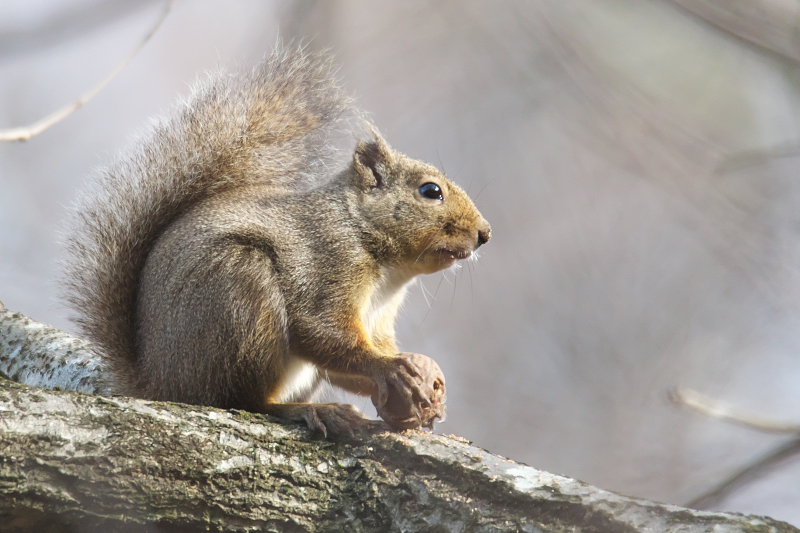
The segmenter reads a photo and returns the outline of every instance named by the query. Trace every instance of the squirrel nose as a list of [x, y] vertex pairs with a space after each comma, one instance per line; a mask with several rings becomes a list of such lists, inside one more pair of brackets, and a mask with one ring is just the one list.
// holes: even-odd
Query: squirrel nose
[[486, 243], [490, 240], [491, 236], [491, 229], [487, 224], [486, 228], [478, 230], [478, 247]]

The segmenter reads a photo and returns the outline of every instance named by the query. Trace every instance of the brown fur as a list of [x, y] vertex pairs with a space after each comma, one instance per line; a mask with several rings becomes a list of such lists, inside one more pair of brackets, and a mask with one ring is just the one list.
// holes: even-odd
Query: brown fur
[[[490, 237], [490, 228], [463, 191], [432, 167], [394, 152], [373, 128], [373, 141], [358, 143], [350, 165], [335, 173], [329, 171], [335, 151], [327, 138], [359, 114], [338, 87], [327, 58], [297, 52], [278, 51], [251, 72], [238, 78], [220, 74], [202, 85], [128, 154], [100, 174], [100, 192], [83, 200], [69, 245], [71, 255], [66, 271], [70, 299], [84, 332], [101, 346], [120, 392], [147, 398], [252, 410], [307, 420], [310, 426], [345, 431], [358, 425], [358, 415], [349, 407], [286, 402], [305, 399], [322, 372], [329, 372], [356, 392], [365, 394], [364, 379], [346, 380], [347, 375], [373, 380], [384, 400], [386, 386], [412, 387], [413, 368], [396, 356], [393, 323], [406, 285], [415, 275], [437, 271], [477, 248]], [[436, 182], [444, 193], [443, 203], [421, 197], [418, 188], [425, 182]]]

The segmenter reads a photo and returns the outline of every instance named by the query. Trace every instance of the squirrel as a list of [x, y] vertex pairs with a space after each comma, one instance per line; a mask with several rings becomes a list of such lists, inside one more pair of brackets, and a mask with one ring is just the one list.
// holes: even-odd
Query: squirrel
[[[311, 427], [335, 433], [360, 431], [366, 418], [351, 405], [306, 403], [316, 385], [323, 379], [354, 393], [370, 396], [384, 419], [391, 391], [409, 401], [431, 393], [419, 390], [426, 369], [399, 353], [395, 343], [394, 321], [409, 283], [418, 275], [436, 272], [468, 257], [491, 238], [491, 228], [464, 191], [431, 166], [394, 151], [339, 87], [330, 56], [280, 47], [250, 71], [240, 75], [217, 74], [198, 84], [167, 118], [158, 119], [130, 150], [98, 173], [94, 190], [79, 200], [67, 245], [65, 268], [66, 297], [84, 334], [98, 344], [117, 393], [143, 398], [247, 410], [305, 422]], [[358, 142], [348, 165], [333, 171], [337, 152], [333, 136], [360, 129], [369, 137]]]

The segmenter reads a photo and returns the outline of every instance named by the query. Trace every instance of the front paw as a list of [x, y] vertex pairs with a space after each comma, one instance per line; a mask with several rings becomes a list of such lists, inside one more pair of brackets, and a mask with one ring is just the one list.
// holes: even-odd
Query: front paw
[[377, 390], [372, 399], [379, 416], [396, 429], [408, 429], [420, 427], [433, 428], [433, 424], [436, 419], [443, 420], [445, 415], [445, 382], [443, 373], [437, 363], [432, 359], [421, 354], [401, 353], [393, 361], [392, 369], [385, 374], [376, 378]]

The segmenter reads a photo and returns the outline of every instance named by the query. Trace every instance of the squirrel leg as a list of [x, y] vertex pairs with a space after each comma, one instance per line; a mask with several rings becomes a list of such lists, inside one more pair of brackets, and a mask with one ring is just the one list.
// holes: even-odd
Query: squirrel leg
[[408, 370], [405, 363], [401, 363], [395, 379], [390, 375], [381, 375], [374, 379], [356, 375], [351, 375], [335, 372], [327, 372], [327, 378], [330, 383], [352, 393], [364, 396], [371, 397], [377, 408], [383, 407], [388, 401], [390, 389], [394, 389], [393, 394], [405, 400], [412, 407], [414, 398], [426, 404], [430, 403], [421, 390], [420, 381], [424, 382], [426, 377], [419, 374], [419, 370], [411, 363], [412, 372]]
[[327, 372], [327, 379], [330, 383], [347, 391], [362, 396], [371, 397], [377, 392], [377, 388], [376, 384], [372, 379], [362, 376], [337, 372]]
[[290, 338], [294, 341], [293, 350], [300, 357], [315, 364], [321, 371], [327, 371], [331, 382], [355, 393], [371, 397], [380, 416], [387, 421], [412, 417], [416, 422], [412, 427], [431, 425], [428, 413], [438, 414], [438, 409], [431, 409], [441, 398], [432, 396], [433, 386], [438, 380], [443, 383], [441, 372], [432, 360], [422, 355], [399, 354], [390, 331], [367, 329], [362, 320], [361, 302], [351, 302], [343, 294], [341, 298], [332, 297], [324, 299], [325, 307], [311, 308], [305, 314], [292, 316]]
[[444, 419], [444, 376], [435, 361], [423, 355], [402, 353], [387, 359], [392, 366], [372, 377], [338, 371], [326, 371], [326, 378], [332, 384], [352, 393], [371, 398], [379, 416], [395, 428], [405, 429], [423, 426], [431, 427], [435, 418]]
[[309, 428], [313, 430], [321, 430], [326, 437], [329, 433], [337, 435], [346, 433], [352, 436], [356, 432], [364, 431], [368, 420], [353, 406], [349, 404], [330, 403], [324, 404], [298, 403], [268, 403], [260, 410], [263, 414], [268, 414], [291, 420], [306, 422]]
[[294, 348], [295, 353], [301, 354], [304, 359], [312, 362], [320, 369], [330, 373], [367, 378], [375, 383], [379, 400], [385, 401], [387, 385], [393, 385], [400, 390], [421, 393], [415, 379], [421, 375], [415, 364], [407, 359], [397, 355], [397, 348], [390, 342], [374, 343], [360, 320], [348, 320], [347, 317], [360, 317], [360, 310], [331, 298], [325, 302], [332, 307], [338, 303], [341, 307], [327, 310], [325, 314], [340, 319], [324, 325], [314, 317], [324, 311], [314, 309], [303, 316], [293, 317], [291, 336], [295, 343]]
[[392, 426], [399, 429], [415, 428], [421, 426], [431, 428], [436, 419], [443, 420], [445, 416], [445, 382], [443, 373], [434, 360], [421, 354], [402, 353], [397, 356], [410, 361], [422, 375], [416, 379], [417, 384], [422, 390], [422, 395], [405, 388], [399, 389], [386, 384], [387, 400], [381, 405], [377, 397], [378, 387], [375, 381], [364, 377], [332, 372], [327, 372], [327, 378], [330, 383], [353, 393], [371, 397], [379, 416]]
[[328, 378], [331, 383], [353, 393], [371, 398], [379, 414], [385, 419], [386, 407], [390, 399], [396, 405], [404, 404], [416, 417], [420, 418], [419, 407], [426, 408], [431, 406], [431, 398], [426, 384], [439, 378], [441, 373], [436, 365], [437, 373], [427, 372], [428, 366], [423, 370], [404, 353], [388, 357], [377, 355], [365, 362], [363, 369], [356, 370], [352, 366], [345, 371], [327, 368]]

